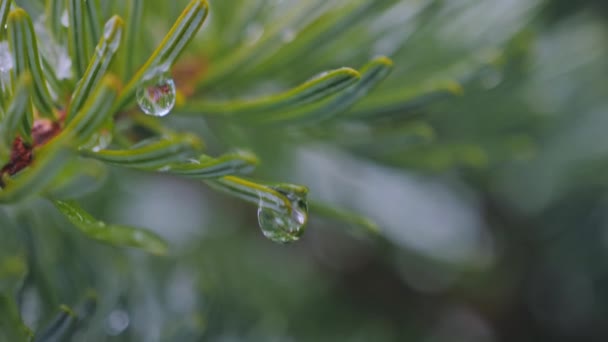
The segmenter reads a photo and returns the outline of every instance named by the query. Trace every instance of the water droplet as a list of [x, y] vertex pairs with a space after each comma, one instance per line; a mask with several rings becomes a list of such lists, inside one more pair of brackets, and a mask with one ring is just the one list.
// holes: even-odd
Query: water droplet
[[260, 205], [258, 209], [258, 222], [264, 236], [273, 241], [279, 243], [285, 243], [297, 241], [303, 233], [308, 217], [308, 208], [306, 200], [305, 193], [299, 193], [283, 188], [273, 188], [277, 191], [285, 196], [290, 202], [292, 210], [290, 214], [281, 213], [265, 206], [262, 200], [260, 200]]
[[108, 316], [106, 320], [106, 331], [108, 335], [115, 336], [119, 335], [127, 329], [130, 323], [130, 318], [128, 313], [123, 310], [118, 309], [112, 311]]
[[109, 120], [104, 126], [104, 127], [94, 134], [91, 137], [88, 142], [84, 143], [82, 147], [83, 149], [90, 150], [94, 152], [98, 152], [107, 148], [111, 143], [113, 139], [113, 133], [112, 135], [114, 125], [113, 121]]
[[146, 82], [141, 86], [140, 86], [136, 94], [137, 102], [141, 110], [146, 114], [159, 117], [169, 114], [175, 105], [176, 97], [176, 89], [173, 79], [172, 79], [163, 75]]
[[62, 14], [60, 21], [62, 26], [67, 28], [68, 27], [69, 27], [69, 16], [67, 9], [65, 9]]
[[161, 64], [157, 64], [149, 67], [143, 76], [142, 79], [143, 82], [147, 82], [153, 79], [157, 79], [161, 77], [162, 75], [166, 75], [170, 72], [171, 65], [169, 61], [166, 62]]
[[307, 81], [308, 82], [320, 79], [328, 75], [329, 73], [329, 71], [323, 71], [309, 78]]
[[116, 52], [120, 43], [122, 35], [120, 27], [116, 27], [116, 22], [121, 19], [117, 16], [113, 16], [112, 18], [107, 21], [104, 27], [104, 38], [107, 43], [109, 48], [111, 52]]

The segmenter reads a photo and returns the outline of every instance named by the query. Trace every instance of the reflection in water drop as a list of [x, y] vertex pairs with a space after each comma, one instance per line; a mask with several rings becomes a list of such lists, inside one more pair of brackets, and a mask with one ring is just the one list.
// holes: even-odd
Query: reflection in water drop
[[159, 117], [169, 114], [175, 105], [176, 97], [176, 90], [174, 82], [171, 78], [162, 75], [146, 82], [138, 89], [136, 94], [137, 102], [141, 110], [146, 114]]
[[118, 309], [111, 312], [106, 319], [105, 329], [107, 334], [112, 336], [116, 336], [120, 334], [125, 331], [128, 327], [130, 323], [130, 318], [128, 313], [123, 310]]
[[285, 243], [297, 241], [303, 233], [308, 217], [308, 209], [305, 194], [298, 194], [294, 192], [286, 191], [274, 188], [275, 190], [284, 195], [290, 202], [291, 206], [291, 213], [286, 214], [278, 212], [265, 206], [261, 200], [258, 210], [258, 222], [264, 236], [273, 241], [279, 243]]

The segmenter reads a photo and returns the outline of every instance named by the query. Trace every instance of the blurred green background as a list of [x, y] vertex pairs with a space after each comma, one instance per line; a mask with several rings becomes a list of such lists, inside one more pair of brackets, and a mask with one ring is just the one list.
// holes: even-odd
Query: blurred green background
[[[322, 71], [343, 66], [360, 67], [376, 55], [388, 55], [395, 64], [392, 74], [372, 93], [350, 109], [351, 119], [307, 125], [259, 126], [214, 116], [180, 115], [179, 107], [162, 123], [199, 134], [214, 153], [244, 147], [261, 156], [256, 177], [307, 185], [311, 199], [351, 210], [378, 222], [380, 237], [312, 212], [305, 235], [296, 243], [281, 246], [265, 239], [257, 227], [256, 208], [217, 192], [199, 182], [111, 167], [104, 184], [78, 201], [94, 214], [109, 221], [148, 227], [169, 241], [171, 251], [166, 258], [100, 244], [83, 236], [43, 202], [25, 213], [14, 207], [0, 207], [0, 283], [9, 285], [14, 269], [29, 268], [18, 302], [25, 323], [36, 330], [52, 320], [60, 303], [75, 307], [94, 290], [98, 305], [71, 339], [75, 341], [382, 341], [477, 342], [506, 341], [608, 341], [608, 143], [608, 7], [605, 1], [477, 0], [326, 1], [290, 0], [210, 0], [209, 18], [181, 60], [196, 63], [203, 71], [203, 84], [193, 98], [226, 99], [248, 98], [290, 88]], [[125, 55], [136, 65], [143, 63], [188, 2], [145, 1], [138, 47]], [[262, 54], [242, 60], [234, 57], [244, 47], [257, 46], [265, 34], [279, 26], [282, 44], [258, 47]], [[104, 18], [126, 6], [118, 1], [101, 1]], [[347, 17], [321, 30], [309, 24], [321, 18]], [[43, 8], [36, 0], [20, 4], [35, 14]], [[231, 72], [213, 74], [219, 64]], [[217, 78], [204, 84], [207, 74]]]

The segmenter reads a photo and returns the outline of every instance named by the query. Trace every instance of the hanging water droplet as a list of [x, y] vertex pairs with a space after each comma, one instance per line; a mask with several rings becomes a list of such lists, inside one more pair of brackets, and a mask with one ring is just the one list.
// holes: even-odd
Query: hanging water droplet
[[94, 152], [98, 152], [107, 148], [111, 143], [113, 139], [113, 130], [114, 124], [112, 120], [110, 120], [104, 124], [104, 127], [97, 132], [93, 134], [89, 140], [84, 144], [82, 146], [83, 149], [90, 150]]
[[157, 64], [153, 66], [151, 66], [147, 69], [142, 78], [142, 82], [150, 82], [150, 80], [157, 79], [161, 77], [163, 75], [167, 75], [170, 71], [171, 65], [169, 61], [168, 61], [161, 64]]
[[279, 243], [285, 243], [297, 241], [303, 233], [308, 217], [308, 209], [306, 199], [306, 192], [301, 191], [297, 192], [285, 187], [275, 187], [274, 189], [285, 196], [290, 201], [291, 207], [291, 213], [285, 214], [265, 206], [261, 199], [258, 211], [258, 222], [264, 236], [273, 241]]
[[111, 144], [113, 136], [111, 131], [107, 130], [101, 130], [93, 135], [93, 136], [89, 142], [90, 149], [94, 152], [98, 152], [107, 148]]
[[140, 86], [136, 94], [137, 102], [141, 110], [146, 114], [159, 117], [167, 115], [174, 107], [176, 99], [176, 90], [174, 82], [172, 78], [162, 75], [159, 77], [154, 78]]

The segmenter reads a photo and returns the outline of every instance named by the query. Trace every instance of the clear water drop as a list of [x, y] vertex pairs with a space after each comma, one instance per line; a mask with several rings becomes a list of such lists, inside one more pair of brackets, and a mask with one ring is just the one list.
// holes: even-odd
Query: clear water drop
[[90, 139], [82, 146], [83, 149], [90, 150], [94, 152], [98, 152], [105, 149], [109, 147], [112, 142], [113, 138], [113, 132], [114, 124], [111, 120], [104, 124], [102, 129], [92, 135]]
[[329, 73], [329, 71], [323, 71], [313, 76], [306, 81], [312, 81], [320, 79], [328, 75]]
[[121, 19], [117, 16], [113, 16], [113, 17], [109, 19], [106, 23], [104, 27], [104, 38], [108, 48], [114, 53], [118, 48], [120, 44], [122, 36], [120, 26], [116, 27], [116, 22]]
[[173, 79], [163, 75], [162, 76], [154, 78], [142, 84], [137, 91], [136, 96], [138, 105], [142, 111], [146, 114], [159, 117], [165, 116], [170, 113], [174, 106], [176, 101], [176, 89]]
[[90, 143], [90, 149], [94, 152], [98, 152], [105, 149], [111, 144], [113, 136], [112, 135], [111, 131], [107, 130], [102, 130], [94, 134], [89, 143]]
[[166, 62], [161, 64], [157, 64], [148, 68], [142, 78], [143, 82], [148, 82], [151, 80], [160, 78], [162, 75], [166, 75], [169, 74], [171, 65], [169, 61]]
[[265, 206], [261, 199], [257, 214], [258, 216], [258, 222], [264, 236], [273, 241], [279, 243], [287, 243], [296, 241], [302, 236], [308, 217], [308, 206], [306, 200], [305, 194], [285, 190], [285, 189], [273, 188], [277, 191], [284, 195], [290, 202], [292, 210], [290, 214], [284, 214]]

